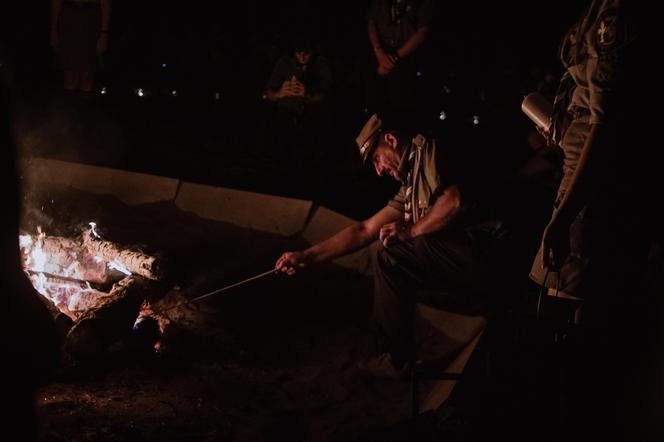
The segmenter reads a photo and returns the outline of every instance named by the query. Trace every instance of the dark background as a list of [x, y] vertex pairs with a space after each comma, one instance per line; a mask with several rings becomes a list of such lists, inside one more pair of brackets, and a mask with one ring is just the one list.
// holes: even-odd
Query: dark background
[[[49, 2], [15, 2], [12, 12], [2, 13], [0, 56], [14, 93], [16, 140], [23, 153], [181, 178], [185, 180], [312, 199], [353, 216], [364, 216], [381, 206], [395, 187], [360, 169], [353, 140], [367, 116], [364, 110], [364, 73], [372, 56], [366, 30], [367, 1], [328, 2], [210, 2], [114, 1], [109, 46], [98, 75], [96, 93], [87, 98], [62, 92], [62, 79], [49, 44]], [[550, 0], [535, 2], [434, 2], [434, 21], [425, 50], [428, 62], [422, 72], [421, 87], [428, 99], [427, 111], [431, 119], [421, 126], [444, 133], [455, 133], [457, 142], [498, 168], [511, 171], [532, 154], [526, 143], [526, 132], [533, 127], [519, 110], [523, 96], [539, 87], [548, 74], [555, 84], [561, 71], [556, 52], [561, 36], [579, 15], [584, 2]], [[325, 153], [324, 167], [299, 164], [281, 165], [263, 158], [255, 145], [255, 131], [263, 117], [260, 96], [275, 59], [289, 50], [291, 37], [303, 33], [314, 33], [321, 51], [332, 63], [335, 80], [330, 151]], [[137, 97], [137, 88], [145, 90], [145, 97]], [[437, 119], [442, 110], [448, 119]], [[472, 124], [476, 114], [481, 124]]]

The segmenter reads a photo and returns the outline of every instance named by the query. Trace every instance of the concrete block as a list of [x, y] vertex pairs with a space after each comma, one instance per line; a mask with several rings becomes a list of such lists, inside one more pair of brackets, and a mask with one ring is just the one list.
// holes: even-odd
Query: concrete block
[[290, 236], [302, 232], [312, 206], [310, 201], [282, 197], [191, 183], [183, 182], [177, 195], [175, 201], [176, 206], [182, 210], [193, 212], [204, 218], [231, 223], [244, 228]]
[[417, 313], [428, 322], [430, 325], [450, 339], [460, 342], [468, 342], [484, 329], [487, 323], [487, 315], [482, 314], [474, 315], [467, 315], [435, 308], [418, 302], [417, 307]]
[[33, 186], [54, 185], [73, 188], [96, 194], [104, 194], [113, 195], [129, 205], [135, 205], [160, 201], [171, 201], [175, 199], [179, 181], [178, 179], [125, 171], [76, 163], [55, 160], [36, 158], [25, 160], [21, 165], [22, 176], [27, 186]]
[[[439, 357], [454, 357], [444, 371], [452, 373], [462, 373], [469, 359], [476, 347], [487, 325], [487, 316], [482, 314], [474, 315], [465, 315], [431, 307], [419, 302], [416, 306], [418, 315], [445, 336], [445, 346], [440, 348]], [[448, 398], [456, 384], [455, 380], [440, 380], [434, 382], [420, 406], [420, 412], [424, 412], [438, 408]]]
[[[320, 205], [314, 209], [313, 213], [301, 236], [312, 245], [328, 238], [344, 228], [356, 223], [356, 220], [347, 217]], [[372, 261], [372, 252], [371, 248], [366, 248], [347, 256], [339, 258], [333, 262], [342, 267], [352, 269], [367, 275], [371, 274], [372, 270], [371, 259]]]
[[[438, 409], [449, 397], [455, 386], [457, 381], [453, 380], [440, 380], [434, 382], [425, 398], [423, 400], [420, 406], [420, 414], [432, 410]], [[446, 370], [451, 373], [463, 373], [469, 359], [476, 348], [482, 335], [484, 330], [482, 329], [461, 351], [453, 361], [449, 365]]]

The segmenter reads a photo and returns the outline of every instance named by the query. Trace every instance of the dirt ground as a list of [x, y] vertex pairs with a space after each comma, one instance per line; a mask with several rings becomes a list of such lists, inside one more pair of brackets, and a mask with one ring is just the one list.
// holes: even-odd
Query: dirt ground
[[[365, 277], [331, 265], [315, 268], [292, 277], [272, 275], [201, 302], [171, 310], [172, 324], [166, 329], [160, 350], [123, 344], [113, 346], [98, 361], [81, 363], [65, 359], [50, 383], [39, 390], [36, 401], [45, 441], [251, 441], [286, 440], [349, 441], [404, 419], [409, 415], [409, 383], [368, 378], [356, 369], [370, 309], [371, 281]], [[126, 245], [141, 245], [147, 253], [158, 253], [167, 259], [172, 288], [168, 297], [193, 297], [268, 270], [283, 250], [301, 245], [295, 239], [240, 229], [229, 224], [207, 221], [162, 202], [131, 208], [114, 199], [69, 191], [51, 191], [26, 195], [23, 228], [32, 231], [38, 224], [50, 235], [72, 235], [95, 220], [106, 238]]]
[[[364, 441], [388, 441], [391, 432], [402, 427], [410, 412], [410, 386], [408, 382], [372, 378], [358, 371], [358, 362], [365, 356], [372, 283], [369, 278], [333, 265], [322, 265], [290, 277], [274, 274], [202, 301], [168, 311], [172, 323], [166, 328], [158, 351], [131, 333], [94, 361], [73, 361], [66, 356], [49, 383], [37, 391], [36, 402], [43, 441]], [[95, 221], [106, 239], [141, 248], [147, 253], [161, 255], [167, 262], [168, 289], [162, 302], [167, 306], [180, 299], [191, 298], [269, 270], [282, 251], [304, 246], [298, 239], [246, 230], [224, 223], [209, 221], [181, 211], [169, 202], [130, 207], [111, 197], [54, 189], [38, 193], [26, 192], [22, 228], [33, 233], [38, 225], [49, 235], [74, 235]], [[499, 432], [514, 436], [518, 427], [525, 441], [556, 413], [559, 394], [554, 362], [544, 356], [557, 354], [542, 346], [543, 340], [534, 335], [513, 348], [495, 348], [491, 370], [501, 379], [468, 394], [493, 420], [481, 430], [487, 435]], [[636, 390], [646, 392], [657, 375], [645, 373]], [[436, 352], [437, 336], [429, 336], [424, 350]], [[434, 440], [415, 436], [401, 440]], [[466, 423], [462, 431], [477, 429]]]

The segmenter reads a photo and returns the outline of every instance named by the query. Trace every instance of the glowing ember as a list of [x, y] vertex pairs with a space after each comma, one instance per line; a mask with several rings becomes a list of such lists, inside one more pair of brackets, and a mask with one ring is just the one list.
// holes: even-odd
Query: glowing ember
[[[90, 227], [80, 238], [74, 239], [46, 235], [38, 226], [37, 235], [19, 234], [19, 245], [22, 253], [23, 267], [36, 290], [55, 305], [61, 311], [75, 320], [79, 319], [85, 312], [99, 304], [109, 293], [95, 289], [90, 283], [109, 285], [133, 273], [122, 259], [126, 255], [135, 257], [137, 253], [124, 250], [110, 242], [102, 240], [97, 231], [97, 223], [89, 222]], [[105, 246], [105, 255], [101, 256], [90, 249], [90, 239], [98, 242], [100, 246]], [[116, 259], [109, 259], [116, 248], [121, 255]]]
[[109, 262], [107, 265], [109, 269], [112, 269], [117, 270], [124, 274], [128, 276], [133, 274], [132, 273], [132, 272], [127, 269], [123, 264], [116, 260]]

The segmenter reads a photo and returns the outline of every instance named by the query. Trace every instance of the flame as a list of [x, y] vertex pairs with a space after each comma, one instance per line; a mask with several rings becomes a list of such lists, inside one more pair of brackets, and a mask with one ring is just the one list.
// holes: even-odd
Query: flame
[[100, 239], [101, 237], [98, 233], [96, 229], [97, 226], [95, 222], [91, 222], [87, 223], [89, 224], [91, 228], [91, 232], [95, 238], [96, 238]]
[[[90, 254], [83, 240], [55, 237], [48, 238], [39, 226], [36, 235], [21, 234], [18, 239], [22, 260], [23, 268], [36, 291], [52, 303], [59, 311], [68, 316], [74, 321], [78, 321], [87, 311], [100, 305], [111, 294], [93, 288], [88, 280], [104, 284], [119, 279], [118, 275], [108, 273], [107, 269], [117, 270], [125, 275], [133, 274], [119, 260], [107, 261], [103, 257]], [[162, 315], [155, 315], [161, 334], [169, 319]], [[145, 301], [135, 325], [143, 319], [147, 312], [153, 313]], [[96, 238], [101, 238], [97, 231], [96, 222], [90, 222], [89, 234]], [[155, 351], [160, 351], [162, 341], [157, 341], [154, 345]], [[83, 238], [89, 238], [84, 233]]]
[[[25, 234], [19, 235], [19, 246], [21, 251], [23, 268], [36, 291], [50, 301], [62, 312], [76, 320], [85, 312], [81, 311], [91, 304], [86, 296], [100, 297], [106, 294], [93, 289], [89, 282], [78, 282], [86, 272], [85, 263], [75, 259], [65, 267], [45, 250], [44, 245], [47, 235], [38, 227], [36, 236]], [[90, 261], [103, 267], [107, 265], [101, 257], [96, 256]], [[67, 257], [77, 257], [76, 251], [67, 251]], [[90, 223], [92, 232], [96, 235], [96, 223]]]
[[48, 260], [46, 255], [43, 250], [43, 241], [46, 236], [44, 232], [42, 232], [41, 227], [37, 227], [38, 235], [36, 241], [29, 235], [19, 235], [19, 245], [24, 254], [24, 268], [37, 272], [43, 272]]

